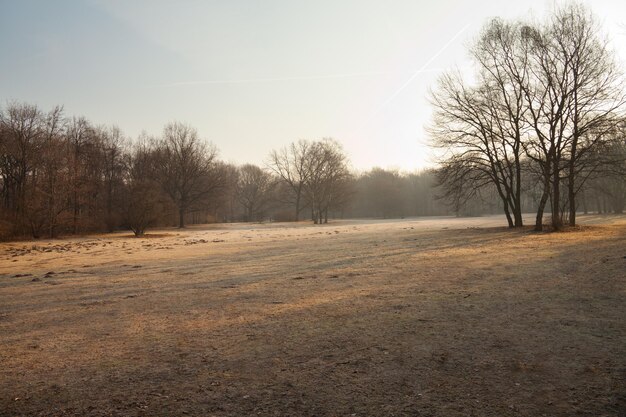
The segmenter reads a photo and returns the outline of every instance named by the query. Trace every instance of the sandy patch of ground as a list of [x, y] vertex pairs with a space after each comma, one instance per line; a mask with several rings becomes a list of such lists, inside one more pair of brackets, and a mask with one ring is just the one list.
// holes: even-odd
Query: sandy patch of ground
[[626, 409], [626, 217], [583, 216], [581, 230], [557, 234], [501, 229], [502, 218], [453, 219], [449, 218], [382, 221], [341, 221], [322, 226], [277, 224], [261, 225], [223, 225], [158, 231], [138, 240], [125, 233], [61, 240], [0, 244], [0, 415], [204, 415], [227, 416], [260, 415], [515, 416], [624, 416]]

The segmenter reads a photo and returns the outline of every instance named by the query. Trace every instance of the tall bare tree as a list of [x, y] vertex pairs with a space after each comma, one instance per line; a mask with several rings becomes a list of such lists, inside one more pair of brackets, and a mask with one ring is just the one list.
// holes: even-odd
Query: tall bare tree
[[566, 175], [568, 191], [569, 223], [573, 227], [576, 223], [576, 197], [589, 175], [606, 162], [591, 156], [603, 154], [593, 152], [594, 148], [613, 140], [613, 134], [620, 120], [620, 111], [626, 102], [625, 89], [622, 74], [593, 14], [579, 4], [570, 4], [556, 11], [552, 24], [555, 40], [571, 75], [571, 83], [569, 109], [572, 125], [567, 152]]
[[88, 170], [91, 168], [87, 162], [87, 156], [95, 140], [95, 132], [93, 127], [85, 117], [72, 117], [67, 125], [65, 135], [69, 157], [71, 198], [72, 212], [72, 233], [77, 234], [81, 225], [81, 213], [85, 209], [86, 199], [86, 195], [90, 186], [88, 179]]
[[304, 207], [303, 200], [305, 183], [308, 179], [309, 172], [307, 168], [307, 162], [312, 145], [310, 141], [301, 140], [279, 150], [271, 152], [268, 165], [276, 175], [280, 177], [288, 187], [291, 192], [289, 202], [293, 204], [295, 209], [294, 216], [295, 221], [298, 221], [300, 214]]
[[238, 180], [236, 190], [236, 195], [239, 202], [244, 209], [244, 220], [247, 221], [261, 220], [273, 197], [276, 182], [272, 175], [259, 167], [251, 164], [245, 164], [239, 168]]
[[175, 204], [178, 210], [178, 224], [180, 228], [185, 227], [185, 215], [212, 195], [221, 185], [220, 171], [217, 166], [216, 161], [217, 152], [215, 147], [200, 139], [196, 129], [188, 125], [178, 122], [169, 123], [164, 129], [163, 136], [158, 142], [157, 146], [159, 158], [159, 179], [165, 191]]
[[328, 138], [312, 143], [306, 155], [305, 161], [306, 173], [306, 179], [304, 183], [304, 191], [311, 208], [312, 218], [315, 224], [322, 223], [327, 223], [329, 210], [341, 207], [346, 204], [351, 193], [349, 186], [352, 178], [348, 168], [347, 158], [338, 142]]
[[7, 108], [0, 112], [0, 123], [2, 134], [2, 139], [0, 143], [2, 160], [1, 167], [3, 182], [3, 198], [5, 207], [9, 210], [13, 222], [16, 227], [22, 227], [26, 208], [27, 184], [40, 156], [44, 133], [42, 126], [43, 114], [37, 107], [27, 104], [11, 103]]
[[124, 173], [125, 167], [125, 154], [126, 140], [118, 127], [114, 126], [110, 127], [101, 127], [97, 130], [96, 135], [100, 141], [100, 157], [102, 165], [102, 177], [104, 192], [103, 192], [105, 216], [104, 220], [108, 231], [113, 231], [119, 222], [119, 214], [116, 209], [120, 204], [121, 195], [120, 192], [123, 188]]
[[506, 133], [505, 123], [516, 123], [500, 113], [490, 86], [485, 85], [475, 88], [465, 86], [459, 77], [446, 76], [441, 79], [438, 90], [432, 101], [436, 108], [435, 113], [434, 124], [430, 131], [433, 136], [435, 145], [446, 150], [439, 174], [439, 179], [445, 190], [447, 198], [453, 202], [457, 211], [467, 201], [475, 196], [484, 188], [490, 186], [495, 187], [502, 202], [509, 227], [522, 226], [521, 209], [521, 200], [520, 133], [516, 128], [510, 133]]
[[33, 213], [38, 206], [42, 212], [38, 215], [31, 215], [31, 231], [34, 236], [39, 234], [38, 228], [45, 228], [48, 237], [52, 238], [56, 236], [58, 228], [64, 225], [63, 215], [69, 207], [69, 184], [68, 165], [69, 161], [64, 142], [63, 135], [65, 122], [62, 115], [62, 108], [58, 105], [45, 116], [43, 141], [39, 166], [41, 180], [32, 191], [32, 197], [38, 199], [39, 205], [34, 200], [30, 205], [30, 209]]
[[145, 138], [141, 138], [125, 157], [125, 182], [124, 197], [121, 203], [122, 216], [126, 225], [134, 232], [135, 236], [143, 236], [147, 229], [159, 223], [168, 214], [173, 203], [165, 193], [158, 180], [158, 172], [159, 156], [152, 143]]

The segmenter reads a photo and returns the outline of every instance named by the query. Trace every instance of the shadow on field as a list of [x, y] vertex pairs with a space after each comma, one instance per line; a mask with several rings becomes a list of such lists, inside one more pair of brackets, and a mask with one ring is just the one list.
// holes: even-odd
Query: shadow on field
[[524, 416], [621, 415], [626, 411], [626, 338], [624, 286], [626, 228], [598, 226], [567, 234], [540, 234], [502, 229], [475, 229], [432, 231], [396, 230], [386, 233], [365, 233], [294, 242], [287, 239], [260, 246], [243, 246], [217, 259], [208, 255], [184, 261], [173, 259], [134, 269], [93, 268], [93, 276], [58, 278], [62, 285], [34, 287], [15, 282], [16, 299], [2, 310], [1, 333], [0, 408], [7, 415], [289, 415]]

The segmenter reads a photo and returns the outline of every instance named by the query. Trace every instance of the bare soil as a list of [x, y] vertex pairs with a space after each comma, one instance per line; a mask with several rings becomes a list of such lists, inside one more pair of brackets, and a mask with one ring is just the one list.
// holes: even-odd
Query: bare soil
[[153, 237], [134, 238], [127, 233], [58, 240], [0, 244], [0, 416], [175, 416], [626, 416], [626, 217], [582, 216], [580, 228], [567, 233], [535, 233], [528, 229], [512, 231], [501, 227], [503, 218], [449, 219], [418, 219], [387, 221], [343, 221], [321, 226], [300, 224], [230, 225], [153, 231]]

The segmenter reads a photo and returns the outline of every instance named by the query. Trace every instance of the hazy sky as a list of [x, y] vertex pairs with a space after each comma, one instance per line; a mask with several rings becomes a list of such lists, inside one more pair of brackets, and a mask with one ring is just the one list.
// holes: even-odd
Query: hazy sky
[[[426, 95], [440, 73], [455, 66], [469, 69], [466, 48], [489, 17], [538, 17], [554, 6], [555, 1], [465, 1], [271, 0], [243, 1], [83, 0], [54, 1], [0, 0], [0, 100], [28, 101], [46, 109], [62, 103], [68, 115], [83, 115], [97, 124], [116, 124], [131, 138], [143, 131], [157, 135], [168, 121], [179, 120], [195, 125], [201, 136], [216, 144], [224, 161], [263, 163], [269, 151], [299, 139], [335, 138], [343, 144], [356, 170], [377, 166], [414, 170], [425, 166], [430, 159], [424, 127], [431, 117]], [[626, 1], [593, 1], [587, 2], [601, 20], [621, 58], [626, 58]]]

